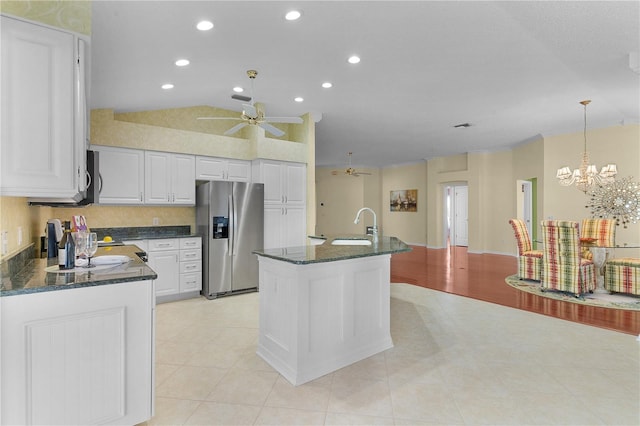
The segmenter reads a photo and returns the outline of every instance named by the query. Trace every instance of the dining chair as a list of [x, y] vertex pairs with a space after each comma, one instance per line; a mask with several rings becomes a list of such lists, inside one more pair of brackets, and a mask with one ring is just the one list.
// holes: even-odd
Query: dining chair
[[523, 220], [517, 219], [510, 219], [509, 222], [513, 229], [517, 241], [518, 251], [518, 277], [522, 279], [541, 281], [541, 272], [543, 252], [539, 250], [533, 250], [531, 241], [526, 224]]
[[625, 258], [616, 258], [608, 260], [605, 264], [604, 279], [604, 288], [612, 293], [616, 292], [640, 295], [640, 258], [635, 258], [627, 257]]
[[613, 247], [615, 244], [615, 239], [616, 221], [612, 219], [588, 218], [590, 219], [583, 219], [580, 228], [580, 239], [593, 239], [594, 245], [601, 247]]
[[577, 296], [587, 292], [592, 292], [596, 286], [595, 266], [593, 261], [581, 257], [581, 248], [579, 236], [579, 223], [574, 221], [544, 220], [541, 222], [544, 245], [542, 264], [541, 283], [542, 289], [549, 289], [573, 293]]

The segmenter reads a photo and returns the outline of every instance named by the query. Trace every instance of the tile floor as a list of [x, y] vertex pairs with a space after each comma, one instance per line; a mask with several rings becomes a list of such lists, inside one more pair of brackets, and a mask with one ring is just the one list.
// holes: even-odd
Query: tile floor
[[407, 284], [392, 284], [391, 315], [393, 348], [304, 385], [295, 388], [256, 355], [258, 319], [258, 293], [252, 293], [209, 301], [202, 298], [157, 305], [156, 372], [156, 415], [147, 424], [230, 425], [343, 425], [347, 424], [422, 425], [444, 424], [537, 425], [640, 425], [640, 343], [632, 336]]

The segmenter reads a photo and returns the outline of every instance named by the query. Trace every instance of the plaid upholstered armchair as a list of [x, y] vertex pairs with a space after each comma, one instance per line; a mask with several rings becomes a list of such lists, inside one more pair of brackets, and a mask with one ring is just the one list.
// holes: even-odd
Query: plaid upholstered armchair
[[608, 247], [612, 247], [615, 242], [615, 237], [616, 221], [613, 219], [583, 219], [580, 230], [581, 231], [580, 238], [589, 238], [594, 239], [595, 246]]
[[595, 266], [592, 261], [581, 257], [580, 252], [579, 227], [578, 222], [567, 221], [543, 220], [542, 225], [542, 230], [544, 245], [542, 264], [541, 285], [543, 289], [551, 289], [573, 293], [577, 296], [586, 292], [592, 292], [596, 286]]
[[517, 241], [518, 251], [518, 277], [522, 279], [541, 281], [541, 269], [543, 252], [539, 250], [533, 250], [531, 240], [525, 222], [518, 219], [510, 219], [509, 222], [513, 229]]
[[613, 219], [583, 219], [580, 229], [580, 239], [592, 239], [595, 246], [606, 247], [612, 247], [615, 243], [615, 237], [616, 221]]
[[604, 268], [604, 288], [610, 292], [630, 293], [631, 294], [640, 295], [640, 258], [632, 258], [615, 258], [606, 262]]

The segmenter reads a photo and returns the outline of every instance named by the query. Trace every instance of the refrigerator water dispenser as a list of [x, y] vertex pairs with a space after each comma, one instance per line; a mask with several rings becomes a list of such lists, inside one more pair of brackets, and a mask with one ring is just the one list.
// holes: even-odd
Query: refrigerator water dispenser
[[212, 239], [224, 239], [228, 238], [228, 234], [229, 218], [222, 216], [213, 216], [212, 225]]

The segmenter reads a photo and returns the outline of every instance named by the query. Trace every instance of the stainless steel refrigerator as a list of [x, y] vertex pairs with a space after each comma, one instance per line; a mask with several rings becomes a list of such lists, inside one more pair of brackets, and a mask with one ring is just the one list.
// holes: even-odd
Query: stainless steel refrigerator
[[258, 260], [252, 251], [263, 248], [264, 185], [239, 182], [209, 181], [196, 186], [196, 220], [197, 232], [203, 237], [203, 283], [202, 294], [209, 299], [241, 292], [256, 291], [258, 286]]

